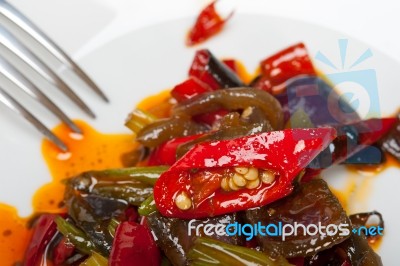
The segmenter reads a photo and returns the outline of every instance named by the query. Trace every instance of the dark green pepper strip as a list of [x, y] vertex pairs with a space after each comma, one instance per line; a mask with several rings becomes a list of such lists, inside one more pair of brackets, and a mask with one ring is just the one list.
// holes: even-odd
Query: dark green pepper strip
[[199, 124], [191, 120], [191, 117], [184, 115], [186, 114], [181, 114], [178, 116], [174, 116], [170, 118], [166, 119], [162, 119], [150, 124], [142, 129], [137, 135], [136, 140], [142, 144], [147, 147], [156, 147], [164, 142], [174, 138], [193, 135], [203, 133], [208, 129], [205, 125]]
[[190, 261], [190, 265], [202, 266], [211, 265], [231, 265], [244, 266], [249, 265], [272, 266], [282, 266], [291, 265], [285, 258], [279, 257], [274, 260], [263, 253], [245, 247], [233, 245], [205, 237], [200, 237], [195, 240], [194, 245], [188, 254], [188, 260]]
[[105, 185], [102, 184], [94, 186], [91, 192], [94, 194], [104, 197], [112, 199], [118, 199], [123, 200], [132, 205], [139, 206], [145, 199], [151, 195], [153, 191], [152, 187], [149, 187], [142, 184], [119, 184], [111, 183], [113, 184]]
[[207, 113], [221, 109], [234, 110], [244, 109], [251, 106], [258, 107], [263, 111], [275, 130], [279, 130], [283, 128], [284, 119], [281, 105], [277, 99], [267, 92], [258, 89], [242, 87], [232, 88], [228, 90], [220, 90], [204, 93], [178, 104], [173, 110], [174, 114], [179, 115], [187, 115], [192, 116]]
[[140, 206], [138, 209], [138, 213], [142, 216], [147, 216], [152, 213], [156, 211], [157, 211], [154, 199], [154, 195], [153, 194], [147, 198]]
[[82, 252], [82, 253], [90, 255], [95, 250], [95, 246], [88, 238], [86, 234], [75, 226], [59, 216], [55, 218], [56, 225], [57, 223], [57, 228], [60, 232], [62, 234], [75, 246], [75, 248]]
[[[128, 168], [112, 169], [101, 171], [93, 171], [87, 172], [66, 181], [68, 186], [77, 192], [90, 195], [96, 195], [111, 199], [120, 199], [126, 201], [126, 203], [138, 206], [152, 193], [154, 184], [161, 174], [168, 169], [168, 167], [160, 166], [155, 166], [153, 167], [136, 167]], [[74, 193], [70, 194], [75, 196], [75, 191]]]
[[79, 265], [82, 266], [108, 266], [108, 259], [95, 252], [93, 252], [91, 256]]
[[168, 169], [168, 166], [151, 166], [149, 167], [135, 167], [125, 168], [109, 169], [102, 171], [94, 171], [88, 172], [95, 176], [106, 177], [112, 179], [117, 179], [122, 177], [129, 178], [145, 183], [152, 186], [154, 185], [160, 175]]
[[[177, 158], [181, 157], [192, 148], [195, 144], [203, 142], [219, 140], [224, 140], [236, 138], [245, 136], [249, 135], [253, 135], [258, 133], [271, 131], [273, 130], [270, 124], [265, 115], [260, 108], [254, 107], [248, 107], [245, 112], [244, 110], [241, 117], [238, 112], [233, 112], [221, 118], [219, 122], [220, 126], [218, 130], [207, 133], [197, 138], [178, 146], [176, 153]], [[247, 113], [247, 115], [243, 114]]]

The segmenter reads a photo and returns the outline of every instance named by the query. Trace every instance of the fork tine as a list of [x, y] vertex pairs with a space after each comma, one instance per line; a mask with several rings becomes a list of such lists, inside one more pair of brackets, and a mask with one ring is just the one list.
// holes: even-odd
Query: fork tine
[[68, 149], [66, 145], [32, 114], [28, 111], [11, 96], [1, 88], [0, 89], [0, 102], [2, 103], [15, 112], [21, 115], [28, 121], [46, 137], [64, 152], [68, 151]]
[[67, 84], [44, 63], [18, 40], [9, 32], [5, 28], [0, 26], [0, 43], [12, 53], [19, 57], [21, 59], [29, 66], [49, 82], [53, 84], [60, 89], [84, 111], [89, 115], [95, 119], [95, 115], [93, 112], [76, 94]]
[[78, 126], [69, 119], [67, 115], [58, 107], [43, 93], [30, 81], [20, 72], [4, 59], [0, 57], [0, 73], [4, 75], [8, 79], [25, 92], [38, 101], [46, 107], [62, 121], [73, 131], [77, 133], [82, 133]]
[[14, 7], [5, 1], [0, 1], [0, 13], [24, 31], [45, 48], [55, 57], [61, 62], [75, 72], [81, 79], [85, 81], [87, 85], [103, 99], [107, 102], [109, 101], [106, 95], [101, 90], [69, 56], [55, 43], [46, 35], [33, 23], [25, 16]]

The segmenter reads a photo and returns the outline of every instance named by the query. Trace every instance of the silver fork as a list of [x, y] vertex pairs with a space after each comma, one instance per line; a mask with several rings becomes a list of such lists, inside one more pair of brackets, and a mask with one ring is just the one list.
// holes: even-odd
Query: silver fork
[[[49, 53], [60, 61], [65, 66], [76, 74], [81, 79], [97, 94], [105, 101], [108, 102], [108, 98], [100, 89], [85, 73], [64, 51], [18, 10], [5, 1], [0, 0], [0, 16], [7, 19], [13, 24], [24, 31], [30, 37], [46, 49]], [[58, 88], [86, 113], [94, 118], [95, 114], [56, 73], [12, 34], [0, 24], [0, 45], [10, 52], [18, 57], [27, 65], [36, 72], [49, 83]], [[59, 108], [32, 82], [28, 79], [9, 62], [0, 57], [0, 73], [9, 80], [26, 93], [38, 101], [48, 109], [62, 121], [74, 132], [81, 133], [81, 131], [75, 123]], [[0, 102], [15, 112], [21, 115], [45, 136], [62, 150], [67, 151], [67, 146], [41, 122], [8, 93], [0, 87]]]

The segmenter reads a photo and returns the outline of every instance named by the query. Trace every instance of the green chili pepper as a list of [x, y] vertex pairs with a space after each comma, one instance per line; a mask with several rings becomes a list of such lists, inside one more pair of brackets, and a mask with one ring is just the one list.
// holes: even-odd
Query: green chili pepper
[[147, 198], [140, 206], [138, 209], [138, 213], [142, 216], [146, 216], [154, 212], [155, 211], [157, 211], [154, 199], [154, 195], [153, 194]]
[[137, 108], [130, 113], [125, 123], [125, 125], [135, 133], [137, 134], [139, 132], [146, 126], [156, 121], [157, 119], [158, 118], [148, 112]]
[[62, 234], [80, 251], [83, 253], [87, 254], [91, 254], [95, 249], [95, 245], [89, 240], [86, 234], [75, 226], [64, 219], [62, 217], [58, 216], [55, 220], [56, 224], [57, 224], [57, 228], [60, 232]]

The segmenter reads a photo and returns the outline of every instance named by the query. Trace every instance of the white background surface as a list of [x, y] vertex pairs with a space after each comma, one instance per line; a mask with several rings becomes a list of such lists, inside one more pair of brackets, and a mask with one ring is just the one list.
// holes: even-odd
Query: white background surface
[[[159, 22], [197, 14], [200, 8], [210, 1], [202, 0], [67, 0], [12, 0], [11, 3], [18, 7], [69, 52], [78, 57], [110, 37], [110, 32], [116, 36], [123, 34], [128, 30], [141, 27]], [[317, 0], [279, 0], [275, 1], [259, 0], [220, 0], [220, 4], [224, 9], [235, 8], [237, 13], [264, 14], [293, 18], [315, 23], [342, 32], [367, 43], [400, 61], [400, 35], [397, 28], [400, 24], [400, 2], [393, 0], [350, 0], [321, 1]], [[69, 12], [74, 5], [78, 6], [72, 15], [64, 12], [62, 6], [66, 6]], [[80, 27], [79, 35], [71, 38], [75, 27]], [[59, 21], [54, 23], [48, 23], [49, 17]], [[86, 21], [83, 26], [80, 21]], [[82, 43], [88, 45], [82, 47]], [[78, 47], [82, 48], [79, 52]]]

